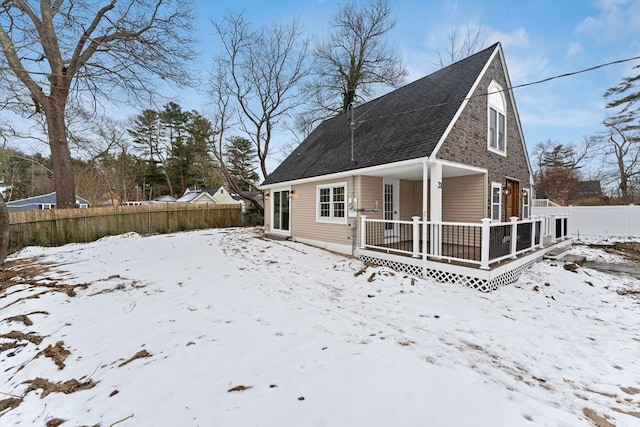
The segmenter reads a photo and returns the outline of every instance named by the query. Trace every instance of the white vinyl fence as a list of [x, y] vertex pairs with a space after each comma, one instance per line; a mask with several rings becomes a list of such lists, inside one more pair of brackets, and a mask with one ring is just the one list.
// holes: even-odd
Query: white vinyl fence
[[602, 237], [640, 237], [640, 205], [627, 205], [623, 206], [574, 206], [552, 207], [532, 207], [532, 215], [542, 216], [563, 215], [568, 215], [569, 219], [568, 224], [568, 234], [578, 238], [587, 236]]

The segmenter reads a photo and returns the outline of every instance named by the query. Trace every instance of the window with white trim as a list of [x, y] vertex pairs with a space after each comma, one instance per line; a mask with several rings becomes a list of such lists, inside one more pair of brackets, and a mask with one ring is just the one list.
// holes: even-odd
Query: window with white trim
[[488, 92], [488, 149], [495, 152], [506, 155], [506, 104], [502, 87], [494, 81], [489, 85]]
[[530, 215], [530, 189], [523, 189], [521, 194], [522, 196], [522, 219], [529, 219]]
[[491, 221], [500, 221], [502, 217], [502, 185], [499, 183], [493, 182], [491, 188]]
[[347, 190], [346, 183], [338, 183], [340, 184], [323, 185], [317, 187], [317, 222], [333, 222], [346, 223], [346, 198]]

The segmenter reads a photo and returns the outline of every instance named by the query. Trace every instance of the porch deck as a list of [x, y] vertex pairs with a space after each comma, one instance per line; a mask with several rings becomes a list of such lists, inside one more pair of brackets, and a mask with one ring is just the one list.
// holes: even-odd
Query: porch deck
[[492, 223], [488, 220], [483, 220], [482, 224], [444, 223], [433, 223], [420, 220], [414, 217], [412, 221], [368, 220], [364, 217], [362, 221], [362, 241], [357, 255], [364, 261], [393, 268], [411, 274], [434, 278], [438, 281], [460, 283], [487, 292], [518, 279], [522, 271], [551, 251], [572, 244], [567, 234], [567, 217], [533, 218], [524, 221], [513, 218], [509, 223]]

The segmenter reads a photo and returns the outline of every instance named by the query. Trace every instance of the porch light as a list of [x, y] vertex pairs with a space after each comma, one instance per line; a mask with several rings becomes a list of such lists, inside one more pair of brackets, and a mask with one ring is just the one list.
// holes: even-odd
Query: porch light
[[502, 190], [502, 191], [505, 196], [509, 196], [511, 194], [512, 190], [511, 185], [503, 185]]
[[270, 192], [265, 192], [264, 197], [265, 200], [269, 200], [270, 198]]
[[528, 194], [526, 189], [522, 189], [521, 191], [521, 195], [522, 197], [526, 197], [527, 195]]
[[296, 191], [292, 190], [289, 193], [289, 199], [293, 199], [295, 192]]

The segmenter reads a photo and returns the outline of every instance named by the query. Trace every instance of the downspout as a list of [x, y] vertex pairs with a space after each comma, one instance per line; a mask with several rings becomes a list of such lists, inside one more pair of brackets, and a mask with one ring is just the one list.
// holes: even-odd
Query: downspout
[[[358, 220], [358, 211], [357, 206], [353, 206], [353, 210], [356, 214], [355, 219], [355, 223], [352, 229], [352, 257], [355, 257], [356, 247], [357, 230], [359, 221]], [[352, 175], [352, 203], [356, 204], [355, 203], [355, 176]], [[347, 214], [348, 216], [350, 211], [351, 206], [350, 205]]]

